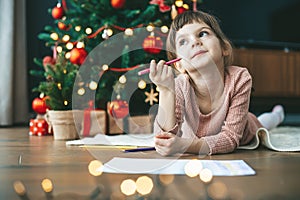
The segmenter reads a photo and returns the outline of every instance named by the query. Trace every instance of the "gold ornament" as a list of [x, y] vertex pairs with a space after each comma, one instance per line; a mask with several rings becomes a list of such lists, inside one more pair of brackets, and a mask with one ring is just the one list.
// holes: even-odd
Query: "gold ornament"
[[174, 19], [178, 14], [178, 12], [175, 5], [172, 5], [171, 10], [171, 19], [174, 20]]
[[145, 99], [145, 103], [149, 102], [149, 103], [152, 107], [153, 103], [154, 102], [158, 102], [158, 99], [156, 98], [158, 95], [159, 94], [155, 92], [155, 94], [153, 88], [151, 88], [150, 92], [145, 92], [145, 95], [148, 97]]

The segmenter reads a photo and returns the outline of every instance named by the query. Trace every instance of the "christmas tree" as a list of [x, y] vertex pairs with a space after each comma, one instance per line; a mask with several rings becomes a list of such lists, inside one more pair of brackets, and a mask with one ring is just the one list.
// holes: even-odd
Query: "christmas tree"
[[165, 41], [172, 18], [191, 7], [196, 8], [196, 0], [191, 1], [175, 0], [93, 0], [61, 0], [52, 8], [48, 9], [54, 20], [54, 25], [46, 25], [44, 31], [38, 35], [39, 39], [45, 41], [45, 45], [53, 50], [53, 55], [48, 55], [43, 58], [35, 58], [35, 63], [40, 66], [42, 70], [32, 70], [30, 74], [46, 78], [33, 90], [47, 96], [46, 102], [50, 109], [59, 110], [83, 109], [89, 107], [92, 101], [95, 108], [106, 109], [107, 102], [116, 100], [119, 104], [123, 102], [123, 106], [128, 106], [133, 115], [148, 112], [149, 107], [158, 101], [156, 87], [149, 81], [148, 74], [139, 76], [138, 72], [146, 67], [152, 58], [156, 60], [162, 59], [166, 60]]

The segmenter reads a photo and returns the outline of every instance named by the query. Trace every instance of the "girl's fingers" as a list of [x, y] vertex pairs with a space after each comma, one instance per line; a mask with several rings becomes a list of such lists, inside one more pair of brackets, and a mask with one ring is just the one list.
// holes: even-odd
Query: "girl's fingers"
[[158, 63], [158, 65], [163, 66], [165, 62], [164, 60], [160, 60]]
[[166, 132], [162, 132], [158, 134], [155, 136], [157, 139], [168, 139], [172, 137], [173, 136], [175, 136], [173, 134]]
[[153, 80], [157, 73], [156, 66], [157, 66], [155, 60], [151, 60], [150, 65], [149, 69], [150, 68], [149, 78], [153, 81]]
[[159, 75], [163, 74], [164, 66], [165, 61], [164, 60], [160, 60], [157, 65], [156, 68], [157, 66], [157, 70], [158, 74], [161, 74]]
[[152, 73], [156, 71], [156, 64], [155, 60], [151, 60], [150, 65], [150, 73]]

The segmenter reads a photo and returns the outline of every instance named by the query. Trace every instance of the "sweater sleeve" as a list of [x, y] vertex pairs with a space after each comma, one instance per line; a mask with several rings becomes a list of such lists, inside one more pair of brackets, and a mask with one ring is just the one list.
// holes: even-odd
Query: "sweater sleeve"
[[233, 81], [230, 81], [230, 87], [233, 87], [230, 98], [228, 109], [224, 123], [221, 128], [221, 130], [218, 134], [204, 137], [203, 138], [207, 143], [210, 150], [210, 154], [225, 153], [231, 152], [235, 150], [239, 145], [240, 140], [243, 136], [247, 120], [250, 98], [252, 83], [252, 79], [247, 69], [242, 69], [237, 75], [233, 75]]

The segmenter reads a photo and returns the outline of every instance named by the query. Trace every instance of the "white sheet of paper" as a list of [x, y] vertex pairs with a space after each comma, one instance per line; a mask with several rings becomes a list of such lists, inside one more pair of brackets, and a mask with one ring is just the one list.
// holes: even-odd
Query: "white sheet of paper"
[[112, 145], [131, 146], [140, 146], [153, 147], [154, 145], [154, 134], [126, 134], [122, 135], [110, 136], [102, 134], [98, 134], [93, 137], [88, 137], [78, 140], [67, 141], [66, 144], [68, 146], [89, 145]]
[[[102, 168], [103, 172], [110, 173], [135, 174], [165, 174], [184, 175], [185, 173], [184, 169], [187, 163], [193, 160], [185, 159], [148, 159], [128, 158], [124, 158], [116, 157], [104, 164]], [[255, 171], [245, 162], [242, 160], [199, 160], [204, 168], [207, 168], [211, 170], [214, 176], [234, 176], [255, 175]]]

